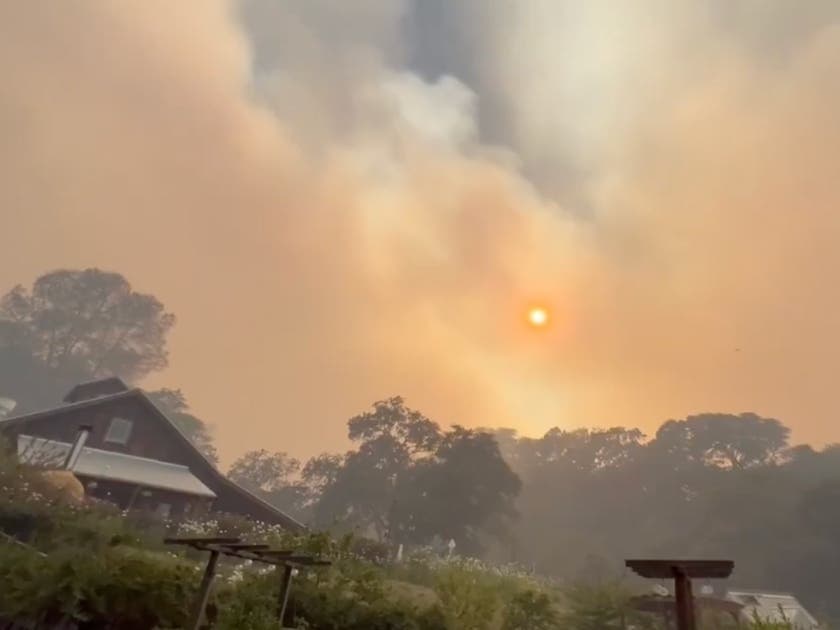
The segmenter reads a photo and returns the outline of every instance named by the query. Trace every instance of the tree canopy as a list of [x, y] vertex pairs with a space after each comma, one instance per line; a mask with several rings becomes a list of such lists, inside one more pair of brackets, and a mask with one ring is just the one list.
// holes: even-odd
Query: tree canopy
[[167, 366], [166, 336], [176, 320], [154, 296], [136, 292], [121, 274], [94, 269], [53, 271], [39, 277], [29, 290], [19, 284], [0, 298], [0, 369], [5, 377], [2, 381], [3, 394], [15, 399], [23, 409], [54, 404], [69, 386], [105, 375], [117, 375], [127, 380], [136, 380]]
[[308, 494], [306, 486], [299, 480], [300, 462], [296, 459], [283, 452], [271, 452], [261, 449], [247, 452], [233, 463], [228, 472], [228, 476], [234, 481], [263, 497], [268, 502], [298, 518], [303, 518], [306, 514]]
[[418, 411], [409, 408], [401, 396], [375, 402], [371, 409], [348, 420], [348, 436], [357, 446], [340, 458], [321, 456], [304, 467], [304, 479], [318, 485], [317, 498], [313, 503], [313, 519], [325, 527], [336, 523], [370, 533], [382, 541], [424, 544], [436, 537], [454, 538], [464, 550], [480, 549], [482, 536], [498, 535], [499, 520], [514, 515], [514, 500], [520, 488], [519, 480], [502, 457], [496, 440], [488, 433], [456, 426], [447, 431]]

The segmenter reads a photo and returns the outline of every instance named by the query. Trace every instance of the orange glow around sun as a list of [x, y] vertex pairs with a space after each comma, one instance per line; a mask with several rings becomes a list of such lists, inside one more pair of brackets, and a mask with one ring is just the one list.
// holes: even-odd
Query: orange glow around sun
[[544, 328], [549, 322], [549, 313], [547, 309], [542, 307], [533, 307], [529, 309], [527, 316], [528, 321], [531, 326], [537, 328]]

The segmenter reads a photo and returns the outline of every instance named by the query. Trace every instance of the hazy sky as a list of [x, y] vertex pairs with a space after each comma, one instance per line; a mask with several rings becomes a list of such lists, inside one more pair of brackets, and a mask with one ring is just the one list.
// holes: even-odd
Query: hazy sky
[[[632, 424], [651, 430], [665, 419], [702, 411], [754, 411], [786, 420], [799, 440], [838, 441], [836, 380], [840, 351], [840, 4], [834, 0], [595, 1], [383, 0], [0, 1], [0, 289], [56, 268], [95, 266], [124, 273], [139, 291], [155, 293], [179, 319], [171, 338], [171, 367], [144, 385], [182, 387], [198, 414], [213, 424], [226, 460], [248, 448], [284, 449], [300, 456], [345, 447], [345, 420], [379, 398], [399, 394], [441, 423], [513, 426], [528, 434], [554, 426]], [[524, 311], [536, 301], [552, 309], [552, 327], [538, 333], [524, 325]]]

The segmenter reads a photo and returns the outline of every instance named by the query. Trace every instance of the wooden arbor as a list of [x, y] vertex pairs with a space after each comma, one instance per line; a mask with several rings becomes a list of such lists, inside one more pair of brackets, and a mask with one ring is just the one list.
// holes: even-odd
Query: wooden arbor
[[696, 619], [691, 580], [695, 578], [720, 579], [729, 577], [734, 567], [734, 562], [727, 560], [626, 560], [626, 566], [642, 577], [654, 579], [673, 579], [675, 583], [676, 617], [678, 630], [696, 630]]
[[186, 546], [196, 550], [210, 552], [201, 583], [198, 596], [194, 606], [190, 626], [191, 630], [198, 630], [202, 623], [218, 561], [221, 555], [239, 558], [277, 567], [283, 569], [278, 600], [278, 618], [283, 625], [295, 568], [309, 566], [329, 566], [331, 562], [287, 550], [270, 549], [266, 544], [247, 543], [238, 538], [230, 537], [194, 537], [192, 538], [165, 538], [164, 544]]

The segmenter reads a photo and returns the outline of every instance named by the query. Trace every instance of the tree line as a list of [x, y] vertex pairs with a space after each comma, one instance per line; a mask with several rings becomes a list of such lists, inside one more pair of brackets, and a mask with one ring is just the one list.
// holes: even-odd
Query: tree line
[[[303, 463], [282, 452], [252, 451], [235, 460], [228, 475], [273, 503], [317, 527], [358, 531], [389, 545], [433, 545], [455, 540], [458, 552], [524, 564], [541, 573], [578, 579], [616, 577], [622, 559], [632, 556], [726, 557], [736, 560], [735, 582], [741, 587], [793, 591], [817, 613], [840, 618], [833, 591], [840, 560], [840, 446], [830, 445], [820, 449], [790, 443], [790, 429], [778, 420], [747, 413], [738, 415], [707, 413], [666, 421], [650, 437], [633, 427], [569, 430], [554, 428], [538, 439], [518, 435], [514, 429], [444, 428], [396, 396], [378, 402], [346, 423], [352, 447], [343, 454], [322, 454]], [[15, 287], [0, 300], [0, 396], [18, 401], [14, 413], [52, 405], [75, 383], [111, 373], [135, 381], [167, 365], [166, 337], [175, 320], [154, 296], [137, 294], [121, 275], [94, 270], [65, 270], [42, 275], [30, 289]], [[153, 398], [209, 458], [216, 460], [211, 433], [177, 388], [150, 392]]]

